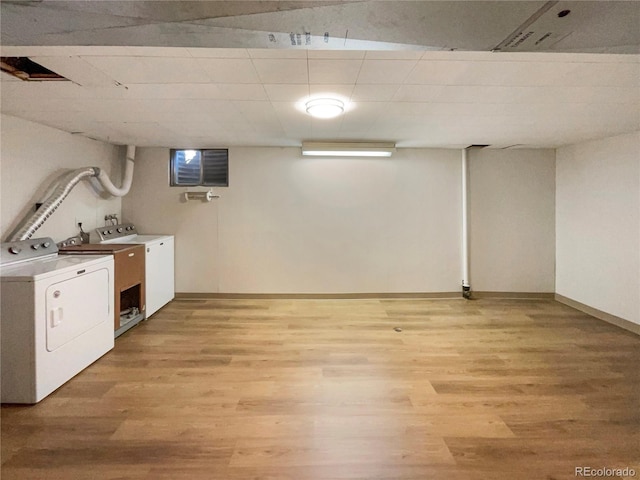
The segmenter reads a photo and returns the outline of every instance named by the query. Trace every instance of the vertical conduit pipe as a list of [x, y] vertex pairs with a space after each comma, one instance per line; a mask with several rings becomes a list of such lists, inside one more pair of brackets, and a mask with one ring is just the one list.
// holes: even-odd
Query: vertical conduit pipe
[[462, 296], [467, 299], [469, 299], [471, 295], [471, 291], [469, 275], [469, 240], [468, 217], [468, 147], [462, 150], [461, 186], [462, 196], [462, 282]]

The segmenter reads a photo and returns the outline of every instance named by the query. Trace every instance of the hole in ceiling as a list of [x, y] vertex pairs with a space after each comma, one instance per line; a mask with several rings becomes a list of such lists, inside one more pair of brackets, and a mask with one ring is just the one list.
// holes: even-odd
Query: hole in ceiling
[[570, 10], [566, 9], [568, 10], [563, 10], [558, 13], [558, 17], [562, 18], [570, 14], [571, 10]]
[[50, 70], [26, 57], [0, 57], [0, 69], [24, 81], [69, 81], [68, 79]]

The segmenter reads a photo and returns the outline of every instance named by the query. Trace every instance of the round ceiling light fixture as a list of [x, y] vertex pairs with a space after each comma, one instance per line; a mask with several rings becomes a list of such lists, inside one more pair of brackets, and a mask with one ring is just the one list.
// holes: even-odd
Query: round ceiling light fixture
[[341, 100], [330, 98], [319, 98], [310, 100], [305, 103], [306, 112], [316, 118], [321, 118], [325, 119], [337, 117], [344, 112], [344, 104]]

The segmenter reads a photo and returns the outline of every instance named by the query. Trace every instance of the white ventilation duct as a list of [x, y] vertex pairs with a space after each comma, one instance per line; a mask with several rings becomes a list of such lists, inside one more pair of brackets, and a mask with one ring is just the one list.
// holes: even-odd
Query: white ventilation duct
[[97, 177], [100, 183], [105, 190], [112, 195], [120, 197], [126, 195], [129, 191], [132, 182], [134, 166], [135, 150], [136, 146], [128, 145], [126, 152], [126, 165], [121, 188], [115, 187], [104, 170], [99, 170]]
[[470, 289], [469, 268], [469, 247], [468, 218], [468, 148], [464, 148], [462, 151], [462, 180], [461, 184], [462, 196], [462, 294], [464, 298], [470, 298], [471, 293]]
[[43, 203], [38, 210], [24, 220], [21, 225], [7, 241], [11, 242], [29, 239], [45, 222], [62, 203], [74, 187], [85, 177], [96, 177], [104, 189], [113, 196], [125, 196], [129, 191], [132, 181], [134, 166], [135, 146], [128, 146], [126, 156], [126, 165], [121, 188], [115, 187], [106, 173], [98, 167], [89, 167], [73, 170], [60, 179], [57, 185]]

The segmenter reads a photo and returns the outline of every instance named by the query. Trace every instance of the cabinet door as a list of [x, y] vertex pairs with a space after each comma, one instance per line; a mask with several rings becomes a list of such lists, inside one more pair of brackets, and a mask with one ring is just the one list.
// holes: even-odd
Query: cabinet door
[[172, 236], [170, 238], [156, 242], [147, 246], [146, 261], [146, 284], [147, 318], [174, 298], [174, 241]]
[[115, 256], [116, 270], [116, 281], [121, 291], [125, 290], [134, 285], [140, 284], [144, 285], [145, 275], [145, 259], [144, 246], [140, 246], [122, 251], [116, 252]]

